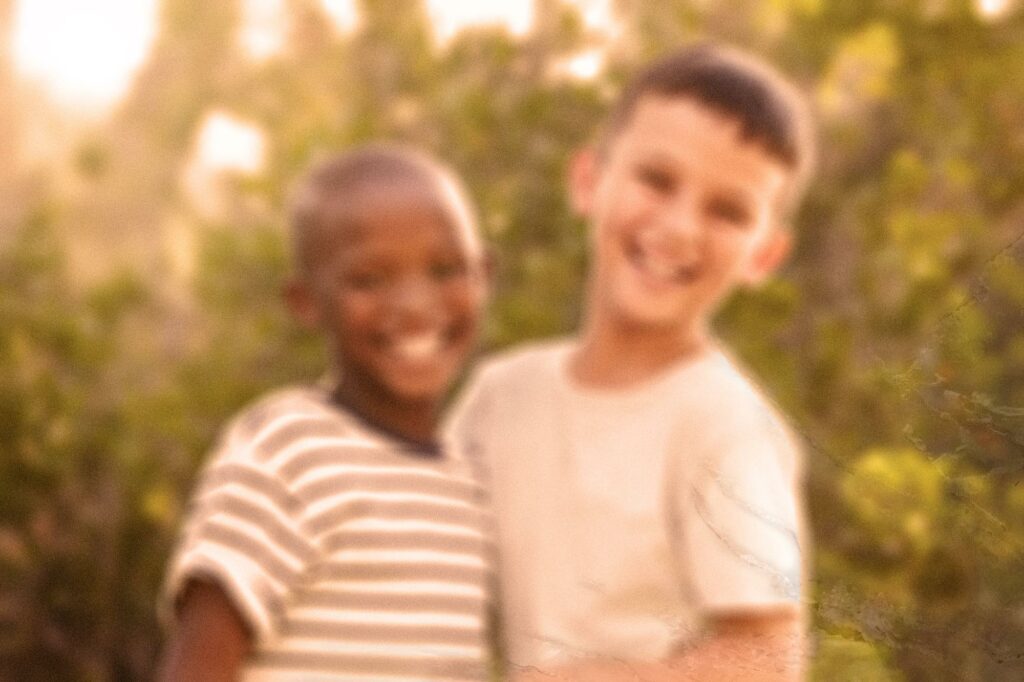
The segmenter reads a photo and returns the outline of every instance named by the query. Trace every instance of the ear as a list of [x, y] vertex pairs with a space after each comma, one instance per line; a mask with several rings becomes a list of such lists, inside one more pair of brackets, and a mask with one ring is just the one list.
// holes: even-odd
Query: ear
[[572, 210], [580, 216], [589, 217], [593, 206], [594, 196], [600, 173], [600, 163], [595, 150], [591, 147], [587, 147], [575, 152], [570, 161], [568, 178], [569, 192]]
[[744, 279], [745, 283], [750, 286], [759, 286], [784, 263], [792, 248], [792, 239], [790, 230], [774, 224], [754, 248]]
[[292, 276], [284, 286], [282, 294], [289, 311], [298, 324], [308, 331], [315, 331], [319, 329], [322, 321], [322, 312], [320, 304], [309, 282], [300, 276]]

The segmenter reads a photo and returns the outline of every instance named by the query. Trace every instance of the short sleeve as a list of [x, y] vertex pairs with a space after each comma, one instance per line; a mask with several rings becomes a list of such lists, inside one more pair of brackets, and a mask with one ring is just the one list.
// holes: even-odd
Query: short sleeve
[[679, 545], [699, 610], [706, 612], [758, 609], [800, 603], [806, 542], [802, 528], [802, 493], [798, 454], [793, 440], [784, 435], [780, 426], [772, 421], [767, 428], [737, 429], [707, 452], [683, 483], [677, 511], [683, 541]]
[[194, 578], [211, 580], [223, 589], [259, 642], [277, 631], [283, 603], [315, 555], [314, 546], [305, 536], [298, 522], [300, 504], [275, 473], [241, 448], [228, 446], [214, 458], [206, 470], [191, 504], [179, 545], [170, 563], [160, 605], [163, 616], [168, 619], [187, 582]]

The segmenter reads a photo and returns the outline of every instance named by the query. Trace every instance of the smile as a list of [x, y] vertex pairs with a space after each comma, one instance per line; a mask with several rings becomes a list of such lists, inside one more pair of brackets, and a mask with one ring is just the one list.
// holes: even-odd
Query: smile
[[439, 354], [445, 346], [445, 339], [440, 330], [430, 330], [423, 332], [400, 336], [391, 342], [390, 351], [403, 360], [416, 362], [427, 360]]
[[676, 263], [673, 259], [665, 257], [635, 241], [630, 241], [625, 250], [627, 257], [631, 264], [645, 276], [663, 284], [690, 284], [700, 275], [700, 267], [694, 263], [682, 265]]

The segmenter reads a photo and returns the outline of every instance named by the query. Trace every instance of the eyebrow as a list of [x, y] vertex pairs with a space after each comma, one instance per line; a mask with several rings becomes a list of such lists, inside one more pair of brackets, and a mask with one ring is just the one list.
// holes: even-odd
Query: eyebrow
[[[683, 173], [685, 182], [686, 176], [690, 175], [688, 166], [670, 154], [660, 149], [654, 149], [647, 151], [642, 149], [632, 163], [642, 166], [665, 166], [677, 171], [681, 169], [688, 172]], [[716, 186], [711, 188], [716, 198], [723, 198], [749, 204], [757, 203], [755, 196], [739, 187], [731, 185], [725, 186]]]

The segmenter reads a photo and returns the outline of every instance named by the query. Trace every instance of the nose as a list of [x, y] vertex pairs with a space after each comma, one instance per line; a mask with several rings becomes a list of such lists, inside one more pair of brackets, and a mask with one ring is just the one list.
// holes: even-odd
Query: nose
[[680, 192], [676, 195], [663, 203], [654, 222], [655, 228], [650, 237], [658, 247], [680, 257], [690, 257], [697, 249], [701, 233], [699, 208], [691, 192]]
[[391, 309], [403, 315], [417, 317], [429, 317], [435, 312], [437, 297], [436, 288], [427, 276], [420, 274], [409, 274], [396, 282], [390, 294]]

